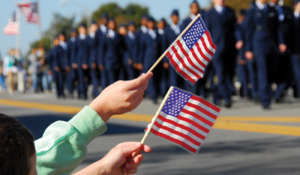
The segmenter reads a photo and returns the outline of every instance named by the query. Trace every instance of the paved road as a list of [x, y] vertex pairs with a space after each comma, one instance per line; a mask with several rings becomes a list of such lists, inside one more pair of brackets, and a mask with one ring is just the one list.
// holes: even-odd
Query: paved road
[[[145, 155], [144, 160], [137, 174], [143, 175], [154, 174], [160, 175], [173, 174], [177, 175], [218, 174], [235, 174], [239, 175], [266, 174], [279, 175], [286, 174], [291, 175], [300, 173], [300, 102], [294, 99], [292, 103], [280, 105], [273, 105], [272, 111], [263, 111], [260, 106], [255, 105], [245, 100], [239, 100], [236, 96], [236, 100], [233, 109], [222, 109], [220, 115], [216, 124], [205, 141], [198, 155], [192, 155], [169, 142], [152, 135], [147, 138], [146, 143], [152, 147], [152, 152]], [[0, 95], [0, 112], [16, 117], [33, 132], [35, 138], [40, 138], [46, 127], [56, 120], [69, 120], [75, 112], [85, 105], [90, 101], [66, 100], [57, 100], [50, 94], [29, 94], [17, 96], [4, 95]], [[131, 141], [140, 141], [144, 133], [143, 131], [152, 115], [154, 114], [158, 106], [152, 104], [150, 100], [145, 100], [133, 113], [111, 119], [108, 123], [108, 131], [103, 135], [96, 138], [88, 147], [88, 153], [87, 157], [75, 171], [83, 168], [95, 161], [99, 160], [113, 147], [120, 142]]]

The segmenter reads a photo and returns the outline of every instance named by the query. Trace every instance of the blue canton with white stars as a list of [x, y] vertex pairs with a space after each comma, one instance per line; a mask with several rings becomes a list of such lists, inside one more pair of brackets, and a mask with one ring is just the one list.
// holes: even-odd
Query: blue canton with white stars
[[165, 114], [170, 115], [174, 117], [177, 117], [188, 101], [191, 97], [192, 95], [186, 92], [184, 92], [175, 88], [174, 88], [166, 102], [162, 110]]
[[182, 37], [188, 48], [191, 49], [196, 43], [202, 37], [206, 31], [207, 30], [201, 17], [195, 21], [195, 22], [186, 32]]

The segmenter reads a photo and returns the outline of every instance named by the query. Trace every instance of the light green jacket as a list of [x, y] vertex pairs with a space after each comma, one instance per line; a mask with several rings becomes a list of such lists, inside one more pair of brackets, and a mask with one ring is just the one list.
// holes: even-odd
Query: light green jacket
[[62, 121], [58, 121], [50, 125], [45, 131], [42, 137], [35, 141], [35, 145], [37, 158], [37, 171], [39, 175], [60, 174], [69, 174], [85, 159], [87, 152], [87, 145], [95, 138], [106, 131], [107, 127], [105, 123], [97, 113], [89, 106], [85, 106], [82, 110], [69, 121], [67, 122]]

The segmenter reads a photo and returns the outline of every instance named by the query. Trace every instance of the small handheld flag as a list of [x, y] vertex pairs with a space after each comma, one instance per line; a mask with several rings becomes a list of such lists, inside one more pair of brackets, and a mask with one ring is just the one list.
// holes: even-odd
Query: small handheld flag
[[19, 33], [19, 21], [18, 23], [16, 12], [14, 12], [12, 16], [9, 19], [8, 23], [4, 29], [3, 32], [8, 35], [15, 35]]
[[208, 64], [212, 58], [217, 49], [216, 45], [212, 41], [210, 33], [206, 27], [204, 22], [199, 13], [196, 17], [186, 28], [178, 37], [173, 43], [157, 61], [150, 69], [148, 72], [151, 72], [166, 55], [168, 57], [169, 61], [172, 66], [177, 72], [177, 73], [192, 84], [194, 84], [196, 81], [204, 76], [205, 69]]
[[167, 99], [161, 110], [158, 111], [159, 115], [153, 118], [151, 124], [145, 129], [158, 136], [168, 140], [180, 146], [189, 152], [194, 153], [198, 152], [204, 140], [207, 136], [218, 116], [220, 109], [216, 106], [197, 96], [185, 91], [178, 88], [170, 87], [170, 93], [165, 98]]
[[199, 17], [187, 30], [184, 34], [175, 41], [169, 48], [166, 55], [169, 59], [170, 63], [175, 69], [179, 75], [180, 75], [186, 80], [193, 84], [199, 79], [204, 76], [205, 69], [208, 64], [212, 58], [216, 50], [216, 46], [212, 41], [210, 34], [205, 25], [201, 17]]

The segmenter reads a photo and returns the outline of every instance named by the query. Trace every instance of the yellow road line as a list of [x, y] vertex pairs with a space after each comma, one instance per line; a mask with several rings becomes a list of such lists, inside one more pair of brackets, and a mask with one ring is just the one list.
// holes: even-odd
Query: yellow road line
[[57, 112], [62, 113], [67, 113], [74, 114], [78, 113], [81, 109], [80, 107], [64, 106], [60, 105], [48, 104], [31, 102], [19, 101], [12, 100], [6, 99], [0, 99], [0, 104], [2, 105], [18, 107], [25, 108], [30, 108], [44, 110]]
[[244, 123], [239, 122], [221, 121], [216, 121], [213, 127], [213, 128], [218, 129], [232, 130], [239, 131], [254, 132], [263, 133], [276, 134], [285, 135], [296, 136], [300, 136], [300, 127], [287, 126], [273, 125], [262, 124]]
[[223, 117], [219, 117], [218, 120], [227, 121], [231, 121], [248, 122], [278, 122], [295, 123], [300, 123], [300, 117], [283, 117], [267, 116], [269, 117], [264, 116], [246, 117], [233, 117], [221, 116]]
[[[300, 136], [300, 127], [287, 126], [273, 125], [264, 124], [248, 123], [243, 123], [246, 122], [300, 122], [300, 117], [230, 117], [220, 116], [212, 128], [230, 130], [251, 132], [265, 133], [276, 134], [296, 136]], [[59, 105], [39, 103], [31, 102], [19, 101], [4, 99], [0, 99], [0, 105], [12, 106], [16, 107], [37, 109], [57, 112], [61, 113], [65, 113], [74, 114], [78, 113], [81, 109], [80, 107], [76, 107]], [[153, 116], [153, 115], [127, 113], [122, 115], [113, 116], [113, 118], [118, 119], [134, 121], [150, 122]]]

